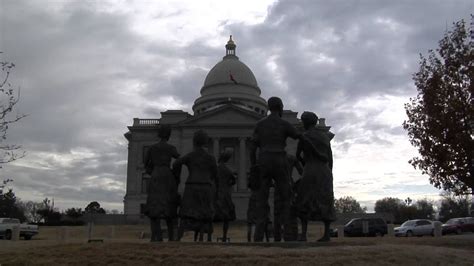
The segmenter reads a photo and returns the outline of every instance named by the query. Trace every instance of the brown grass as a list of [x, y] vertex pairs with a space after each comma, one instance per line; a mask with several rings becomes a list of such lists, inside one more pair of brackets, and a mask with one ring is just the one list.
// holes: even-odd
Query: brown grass
[[150, 243], [146, 240], [138, 239], [140, 232], [149, 229], [145, 226], [116, 226], [116, 238], [110, 239], [110, 226], [96, 226], [94, 238], [104, 238], [104, 243], [86, 243], [86, 227], [70, 227], [70, 238], [65, 241], [57, 240], [57, 227], [40, 228], [40, 234], [36, 239], [29, 241], [10, 241], [0, 240], [0, 261], [1, 265], [60, 264], [85, 265], [147, 265], [151, 264], [170, 265], [221, 265], [225, 264], [240, 265], [306, 265], [311, 264], [336, 265], [474, 265], [474, 234], [456, 237], [387, 238], [355, 238], [333, 239], [330, 243], [320, 244], [313, 241], [319, 234], [319, 226], [312, 226], [310, 238], [313, 242], [303, 243], [268, 243], [256, 244], [243, 242], [245, 234], [244, 226], [236, 226], [231, 231], [232, 243], [192, 243], [190, 233], [181, 243]]

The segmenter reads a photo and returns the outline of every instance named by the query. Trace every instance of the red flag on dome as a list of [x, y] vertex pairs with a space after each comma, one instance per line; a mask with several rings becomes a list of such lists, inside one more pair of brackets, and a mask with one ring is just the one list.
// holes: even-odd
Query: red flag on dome
[[234, 78], [231, 72], [229, 70], [229, 76], [230, 80], [234, 82], [234, 84], [236, 84], [237, 86], [238, 83]]

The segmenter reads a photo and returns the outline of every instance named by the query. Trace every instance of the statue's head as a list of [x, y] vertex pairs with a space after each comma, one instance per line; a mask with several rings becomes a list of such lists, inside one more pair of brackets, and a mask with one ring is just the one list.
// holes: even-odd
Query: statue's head
[[204, 130], [199, 130], [195, 132], [193, 138], [193, 145], [196, 147], [202, 147], [208, 144], [209, 138], [207, 134]]
[[305, 129], [307, 129], [311, 127], [316, 125], [318, 121], [318, 116], [314, 113], [313, 112], [309, 112], [305, 111], [301, 116], [301, 119], [303, 123]]
[[268, 110], [269, 109], [271, 113], [278, 113], [280, 117], [281, 116], [283, 111], [283, 107], [284, 107], [281, 99], [277, 97], [270, 97], [267, 102], [268, 106]]
[[221, 162], [224, 163], [228, 162], [228, 160], [232, 157], [232, 153], [230, 151], [226, 151], [222, 153], [221, 153], [219, 157], [218, 162], [221, 163]]
[[170, 138], [171, 132], [171, 126], [169, 125], [160, 125], [159, 129], [158, 130], [158, 137], [161, 139], [168, 140]]

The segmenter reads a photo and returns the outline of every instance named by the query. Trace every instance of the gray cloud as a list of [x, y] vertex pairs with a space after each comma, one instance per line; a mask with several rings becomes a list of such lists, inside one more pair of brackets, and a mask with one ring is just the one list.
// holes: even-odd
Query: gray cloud
[[[415, 94], [410, 75], [417, 69], [419, 53], [435, 48], [445, 29], [445, 24], [469, 16], [470, 1], [307, 1], [279, 1], [272, 6], [264, 22], [254, 25], [222, 21], [222, 46], [210, 47], [204, 36], [189, 41], [187, 45], [179, 47], [165, 41], [151, 40], [134, 31], [131, 26], [133, 13], [107, 11], [90, 1], [56, 2], [0, 1], [0, 50], [4, 52], [2, 58], [16, 63], [17, 67], [12, 77], [12, 83], [22, 86], [19, 110], [30, 115], [10, 129], [8, 142], [22, 144], [29, 155], [16, 165], [7, 165], [2, 171], [3, 176], [12, 177], [19, 194], [23, 198], [55, 195], [56, 199], [81, 201], [94, 200], [120, 204], [124, 193], [127, 145], [123, 135], [134, 117], [158, 117], [166, 97], [172, 97], [189, 111], [203, 83], [206, 73], [223, 55], [227, 32], [232, 33], [237, 43], [237, 54], [253, 71], [265, 97], [276, 95], [285, 98], [285, 106], [296, 111], [312, 110], [325, 118], [336, 134], [335, 145], [340, 157], [355, 143], [371, 143], [394, 148], [389, 136], [405, 134], [400, 127], [371, 120], [371, 116], [382, 111], [379, 107], [361, 109], [355, 105], [358, 101], [372, 97], [388, 95], [408, 97]], [[155, 18], [180, 16], [180, 11], [157, 11]], [[90, 177], [98, 176], [98, 187], [90, 187]], [[87, 151], [83, 157], [77, 155], [77, 151]], [[73, 160], [65, 166], [61, 159]]]
[[[295, 111], [313, 110], [326, 119], [336, 134], [335, 143], [339, 143], [340, 152], [346, 152], [353, 142], [383, 144], [389, 147], [394, 147], [389, 138], [381, 136], [386, 134], [399, 135], [405, 134], [401, 127], [403, 120], [398, 121], [399, 127], [384, 125], [370, 119], [381, 110], [362, 112], [355, 108], [346, 108], [364, 98], [388, 95], [409, 97], [416, 94], [410, 77], [418, 68], [419, 54], [436, 47], [446, 28], [446, 21], [450, 22], [469, 17], [469, 1], [418, 1], [414, 3], [410, 1], [372, 1], [354, 2], [340, 1], [332, 2], [308, 1], [280, 1], [272, 7], [264, 23], [249, 27], [239, 24], [227, 25], [227, 31], [234, 33], [241, 52], [241, 58], [250, 65], [255, 73], [265, 96], [275, 94], [286, 99], [286, 105]], [[277, 71], [272, 71], [265, 68], [264, 62], [268, 62], [271, 57], [276, 61]], [[283, 85], [276, 80], [283, 80]]]
[[[141, 57], [140, 44], [143, 40], [129, 29], [127, 16], [99, 12], [89, 6], [81, 6], [76, 3], [66, 4], [54, 12], [47, 6], [35, 6], [31, 3], [4, 1], [1, 15], [4, 22], [0, 50], [4, 51], [6, 59], [14, 62], [18, 66], [13, 73], [12, 82], [21, 85], [21, 99], [19, 110], [29, 116], [13, 126], [8, 134], [8, 142], [21, 143], [27, 152], [27, 157], [17, 164], [6, 165], [3, 170], [3, 175], [14, 179], [14, 185], [22, 198], [39, 197], [56, 197], [56, 202], [67, 199], [84, 200], [97, 200], [118, 203], [123, 199], [126, 170], [126, 145], [123, 136], [125, 126], [141, 111], [133, 108], [141, 103], [127, 103], [125, 98], [117, 94], [126, 88], [128, 81], [140, 79], [140, 70], [137, 66], [144, 61]], [[97, 188], [86, 185], [88, 179], [94, 176], [101, 178], [108, 178], [106, 182], [97, 182]], [[89, 154], [85, 157], [74, 155], [77, 150], [87, 150]], [[62, 160], [73, 160], [70, 164], [64, 165]], [[32, 20], [24, 20], [27, 16]]]

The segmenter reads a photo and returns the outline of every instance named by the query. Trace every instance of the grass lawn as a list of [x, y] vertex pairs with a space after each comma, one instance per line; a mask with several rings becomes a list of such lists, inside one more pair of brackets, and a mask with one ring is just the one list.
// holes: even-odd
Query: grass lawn
[[[90, 265], [121, 265], [125, 264], [142, 265], [156, 264], [165, 265], [221, 265], [225, 264], [240, 265], [305, 265], [309, 264], [332, 265], [474, 265], [474, 233], [458, 236], [398, 238], [352, 238], [334, 239], [330, 242], [321, 244], [314, 242], [321, 232], [319, 225], [313, 224], [310, 228], [310, 241], [306, 243], [299, 242], [289, 243], [264, 243], [258, 244], [245, 242], [246, 233], [245, 226], [234, 226], [230, 231], [231, 243], [192, 243], [192, 234], [188, 233], [181, 242], [149, 243], [147, 239], [139, 239], [140, 232], [148, 229], [148, 226], [116, 226], [114, 230], [109, 226], [95, 226], [94, 231], [94, 238], [104, 239], [104, 243], [86, 243], [86, 227], [69, 227], [69, 236], [66, 241], [58, 239], [58, 227], [40, 227], [40, 234], [30, 241], [12, 241], [0, 240], [0, 265], [61, 264]], [[216, 225], [215, 232], [221, 232]]]

